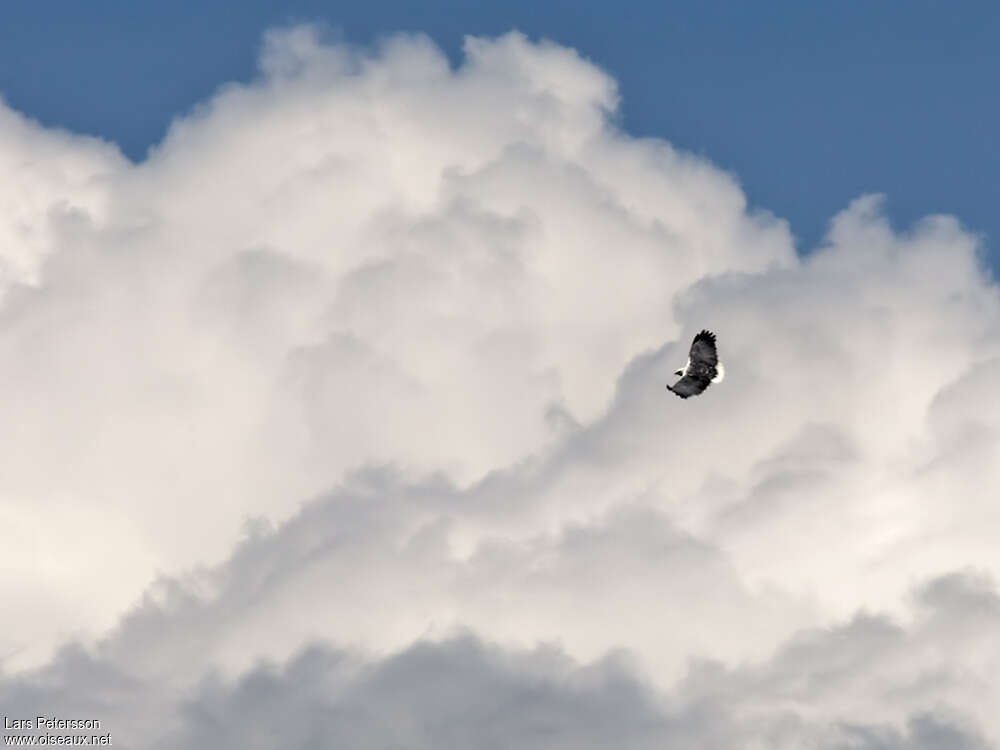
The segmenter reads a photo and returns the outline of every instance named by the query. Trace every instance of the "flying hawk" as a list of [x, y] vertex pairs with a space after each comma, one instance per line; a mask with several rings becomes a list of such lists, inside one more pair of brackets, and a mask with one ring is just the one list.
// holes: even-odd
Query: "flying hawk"
[[674, 372], [681, 378], [673, 386], [667, 385], [668, 390], [685, 399], [691, 396], [701, 394], [710, 384], [721, 382], [725, 374], [724, 366], [718, 360], [715, 334], [707, 330], [703, 330], [694, 337], [691, 346], [687, 364]]

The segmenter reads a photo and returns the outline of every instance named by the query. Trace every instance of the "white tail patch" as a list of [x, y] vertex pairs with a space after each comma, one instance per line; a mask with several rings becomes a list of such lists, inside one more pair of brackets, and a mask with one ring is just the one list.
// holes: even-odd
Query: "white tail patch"
[[724, 365], [719, 361], [716, 366], [717, 373], [716, 377], [711, 380], [711, 383], [719, 383], [723, 381], [725, 377], [725, 370]]

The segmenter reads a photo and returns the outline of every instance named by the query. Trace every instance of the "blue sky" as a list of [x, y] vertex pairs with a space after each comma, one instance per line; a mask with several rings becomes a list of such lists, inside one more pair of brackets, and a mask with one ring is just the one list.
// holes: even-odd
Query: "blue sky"
[[251, 78], [263, 30], [274, 25], [317, 20], [351, 42], [364, 43], [395, 29], [424, 31], [456, 58], [464, 34], [498, 34], [512, 28], [567, 44], [609, 71], [621, 85], [625, 126], [631, 134], [659, 136], [705, 156], [738, 176], [752, 203], [788, 219], [803, 251], [819, 242], [831, 216], [862, 192], [886, 192], [890, 217], [899, 228], [930, 212], [955, 213], [969, 229], [986, 234], [994, 267], [998, 266], [1000, 151], [997, 142], [1000, 100], [994, 93], [1000, 72], [1000, 6], [989, 2], [825, 3], [643, 2], [626, 5], [590, 0], [540, 3], [518, 0], [486, 7], [452, 0], [417, 3], [383, 0], [354, 3], [247, 0], [238, 6], [214, 2], [73, 2], [7, 4], [0, 30], [0, 91], [12, 106], [43, 122], [114, 140], [134, 160], [160, 139], [172, 117], [187, 110], [226, 81]]

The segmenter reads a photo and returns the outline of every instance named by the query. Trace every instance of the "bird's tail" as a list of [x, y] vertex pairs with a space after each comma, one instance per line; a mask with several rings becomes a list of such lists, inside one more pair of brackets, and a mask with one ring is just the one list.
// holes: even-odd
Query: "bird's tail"
[[724, 366], [721, 362], [717, 362], [716, 367], [717, 375], [710, 381], [713, 383], [719, 383], [723, 381], [725, 377], [725, 370]]

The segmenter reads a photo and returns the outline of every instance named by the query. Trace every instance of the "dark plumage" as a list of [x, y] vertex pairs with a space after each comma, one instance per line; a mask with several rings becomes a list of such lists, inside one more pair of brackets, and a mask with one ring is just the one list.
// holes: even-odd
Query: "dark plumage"
[[723, 366], [718, 359], [715, 334], [707, 330], [703, 330], [694, 337], [691, 346], [687, 365], [675, 372], [681, 378], [672, 386], [668, 385], [667, 388], [678, 396], [685, 399], [691, 396], [700, 394], [713, 383], [721, 382], [724, 376], [725, 371]]

